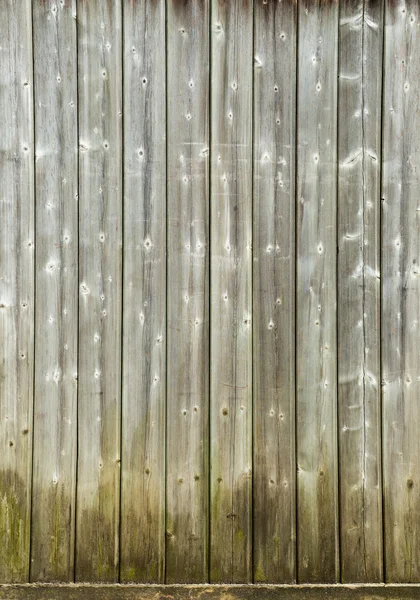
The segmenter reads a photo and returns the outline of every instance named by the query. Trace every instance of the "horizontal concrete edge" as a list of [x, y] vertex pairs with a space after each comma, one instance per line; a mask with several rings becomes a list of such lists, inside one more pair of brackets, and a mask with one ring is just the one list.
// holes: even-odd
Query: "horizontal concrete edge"
[[0, 600], [185, 600], [319, 600], [327, 598], [329, 600], [379, 600], [383, 599], [392, 600], [420, 599], [420, 584], [336, 584], [326, 585], [322, 584], [292, 585], [261, 585], [257, 584], [241, 585], [179, 585], [89, 584], [0, 584]]

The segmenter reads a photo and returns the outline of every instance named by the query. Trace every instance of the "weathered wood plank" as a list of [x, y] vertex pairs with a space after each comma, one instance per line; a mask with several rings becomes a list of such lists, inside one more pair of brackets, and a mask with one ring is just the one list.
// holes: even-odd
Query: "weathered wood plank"
[[420, 182], [420, 35], [419, 31], [420, 11], [418, 2], [414, 0], [388, 0], [386, 4], [384, 107], [383, 132], [382, 291], [382, 341], [384, 490], [385, 546], [385, 568], [387, 581], [420, 582], [420, 431], [419, 426], [420, 370], [419, 318], [420, 310], [420, 215], [418, 193]]
[[253, 274], [254, 366], [253, 370], [254, 392], [254, 581], [291, 582], [296, 579], [295, 485], [296, 481], [295, 449], [295, 171], [296, 55], [296, 34], [297, 4], [292, 0], [281, 3], [257, 0], [255, 4], [254, 121], [254, 265]]
[[338, 6], [336, 2], [301, 0], [299, 9], [298, 123], [297, 244], [297, 386], [298, 534], [298, 582], [335, 582], [339, 572], [338, 539], [337, 446], [336, 306], [336, 204], [337, 62]]
[[338, 221], [338, 397], [339, 403], [341, 578], [343, 582], [366, 581], [374, 582], [383, 580], [381, 457], [380, 352], [380, 206], [381, 120], [382, 55], [383, 33], [383, 3], [373, 0], [346, 0], [340, 3], [339, 68], [339, 131], [338, 150], [339, 172]]
[[166, 136], [165, 104], [165, 0], [133, 2], [126, 0], [124, 4], [124, 181], [124, 304], [122, 426], [121, 564], [120, 573], [121, 581], [146, 582], [163, 582], [165, 550], [165, 399], [166, 367], [165, 363], [166, 341]]
[[246, 582], [252, 580], [252, 378], [252, 135], [253, 3], [248, 0], [226, 2], [212, 1], [212, 14], [211, 129], [212, 133], [211, 162], [211, 428], [211, 562], [210, 581], [215, 582]]
[[413, 585], [328, 585], [301, 585], [297, 586], [287, 585], [214, 585], [210, 586], [200, 585], [171, 585], [163, 586], [131, 585], [78, 585], [26, 585], [0, 586], [1, 600], [129, 600], [164, 600], [168, 598], [175, 598], [179, 600], [224, 600], [228, 598], [232, 600], [308, 600], [372, 600], [411, 600], [419, 597], [420, 591], [419, 586]]
[[36, 252], [35, 381], [34, 458], [31, 563], [31, 581], [73, 581], [74, 571], [77, 404], [78, 244], [77, 53], [76, 26], [76, 1], [70, 0], [60, 3], [36, 0], [33, 4], [36, 148]]
[[209, 475], [208, 442], [209, 382], [209, 261], [208, 254], [209, 200], [209, 1], [191, 2], [169, 0], [167, 20], [168, 44], [167, 52], [168, 86], [167, 94], [168, 102], [168, 292], [167, 439], [167, 497], [166, 516], [167, 528], [166, 577], [168, 582], [203, 582], [208, 580], [208, 483]]
[[121, 0], [91, 0], [79, 2], [78, 26], [79, 88], [79, 190], [80, 197], [79, 228], [80, 249], [79, 256], [79, 348], [78, 473], [76, 537], [76, 581], [114, 581], [118, 580], [119, 542], [121, 368], [122, 214], [122, 59]]
[[33, 111], [33, 74], [31, 4], [30, 0], [4, 0], [0, 5], [0, 113], [3, 126], [0, 141], [0, 347], [0, 581], [28, 581], [29, 575], [31, 496], [33, 388], [34, 356], [33, 337], [34, 302], [34, 134]]

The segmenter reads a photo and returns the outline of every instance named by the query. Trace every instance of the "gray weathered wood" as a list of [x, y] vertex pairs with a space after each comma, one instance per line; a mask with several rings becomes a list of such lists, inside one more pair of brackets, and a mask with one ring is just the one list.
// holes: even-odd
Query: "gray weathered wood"
[[165, 550], [165, 405], [166, 371], [165, 359], [166, 339], [166, 169], [165, 78], [165, 0], [133, 2], [124, 1], [124, 202], [124, 268], [122, 436], [121, 551], [120, 581], [150, 582], [163, 582]]
[[0, 597], [184, 597], [233, 598], [327, 596], [368, 598], [419, 595], [418, 587], [173, 587], [173, 583], [315, 582], [420, 581], [420, 461], [419, 422], [420, 204], [420, 7], [416, 0], [37, 0], [4, 0], [0, 2], [0, 466], [0, 581], [169, 582], [169, 587], [0, 587]]
[[383, 3], [373, 0], [347, 0], [340, 2], [339, 75], [339, 123], [338, 154], [339, 168], [338, 223], [338, 397], [339, 401], [341, 580], [346, 582], [363, 581], [381, 581], [383, 577], [381, 460], [380, 371], [380, 222], [381, 108], [383, 19]]
[[34, 458], [31, 561], [31, 581], [72, 581], [74, 577], [76, 446], [77, 422], [78, 227], [77, 74], [76, 1], [70, 0], [60, 3], [36, 0], [33, 4], [36, 150], [36, 286], [35, 345]]
[[83, 0], [79, 2], [78, 25], [79, 89], [79, 232], [80, 239], [79, 282], [79, 343], [78, 476], [76, 526], [76, 580], [117, 581], [119, 565], [119, 537], [120, 455], [122, 275], [121, 259], [122, 233], [122, 55], [121, 0]]
[[295, 486], [296, 482], [295, 447], [295, 161], [296, 65], [296, 31], [297, 5], [291, 0], [281, 3], [256, 0], [255, 5], [254, 121], [254, 246], [253, 292], [254, 350], [253, 354], [254, 408], [254, 564], [254, 581], [289, 582], [296, 580]]
[[337, 60], [338, 7], [336, 2], [301, 0], [299, 9], [298, 123], [297, 240], [297, 444], [298, 478], [297, 508], [298, 582], [332, 582], [337, 580], [339, 570], [338, 539], [337, 447], [336, 306], [336, 215]]
[[211, 534], [210, 581], [215, 582], [244, 582], [252, 580], [251, 550], [252, 536], [252, 299], [252, 133], [253, 3], [248, 0], [226, 2], [212, 1], [211, 93], [211, 292]]
[[33, 331], [34, 309], [34, 134], [33, 111], [33, 66], [32, 55], [31, 4], [29, 0], [5, 0], [0, 3], [0, 110], [2, 126], [0, 141], [0, 377], [0, 579], [4, 582], [28, 581], [29, 573], [32, 449], [33, 375], [34, 365]]
[[168, 582], [203, 582], [208, 580], [208, 481], [209, 477], [208, 444], [209, 380], [209, 272], [208, 268], [209, 190], [209, 1], [191, 2], [168, 0], [168, 46], [167, 50], [168, 88], [168, 291], [167, 439], [167, 489], [166, 524], [167, 529], [166, 578]]
[[386, 18], [384, 64], [385, 70], [384, 93], [383, 145], [382, 282], [382, 340], [384, 492], [385, 544], [385, 571], [387, 581], [420, 582], [420, 512], [420, 431], [419, 424], [420, 378], [420, 345], [419, 326], [420, 304], [420, 207], [419, 203], [420, 167], [420, 10], [417, 0], [388, 0], [386, 4]]

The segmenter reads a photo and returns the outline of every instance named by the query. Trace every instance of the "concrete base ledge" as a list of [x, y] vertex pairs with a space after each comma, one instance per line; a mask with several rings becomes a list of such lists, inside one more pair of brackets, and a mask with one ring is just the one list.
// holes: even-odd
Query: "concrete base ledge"
[[420, 584], [366, 584], [344, 585], [340, 584], [328, 585], [321, 584], [307, 585], [146, 585], [92, 584], [2, 584], [0, 588], [0, 600], [319, 600], [323, 599], [332, 600], [420, 600]]

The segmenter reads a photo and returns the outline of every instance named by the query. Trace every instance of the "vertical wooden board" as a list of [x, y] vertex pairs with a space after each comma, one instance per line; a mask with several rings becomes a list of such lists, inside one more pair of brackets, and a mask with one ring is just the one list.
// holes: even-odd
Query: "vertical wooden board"
[[57, 3], [53, 0], [44, 1], [36, 0], [33, 5], [36, 149], [36, 242], [35, 391], [33, 501], [32, 516], [31, 581], [72, 581], [74, 577], [75, 499], [77, 412], [78, 230], [77, 99], [77, 72], [76, 5], [74, 0]]
[[76, 580], [81, 581], [117, 581], [119, 566], [120, 430], [121, 395], [122, 241], [122, 15], [120, 0], [81, 0], [79, 4], [78, 22], [79, 96], [79, 241], [79, 398], [78, 421], [78, 473], [76, 531]]
[[252, 129], [253, 3], [248, 0], [229, 1], [213, 0], [212, 6], [211, 89], [211, 298], [211, 564], [210, 577], [212, 582], [247, 582], [252, 580], [252, 326], [251, 320], [252, 304]]
[[385, 569], [387, 581], [404, 582], [420, 582], [420, 549], [420, 431], [419, 426], [420, 370], [419, 318], [420, 310], [420, 209], [418, 195], [420, 180], [420, 11], [418, 1], [388, 0], [386, 4], [384, 108], [383, 131], [382, 275], [382, 353], [384, 500], [385, 540]]
[[124, 170], [124, 301], [123, 314], [124, 326], [123, 363], [122, 430], [121, 555], [120, 579], [125, 582], [163, 582], [165, 545], [165, 412], [166, 286], [166, 175], [165, 72], [165, 0], [133, 2], [124, 1]]
[[209, 470], [208, 447], [209, 377], [209, 262], [208, 254], [209, 186], [209, 4], [207, 0], [199, 2], [168, 0], [167, 37], [168, 183], [168, 305], [167, 429], [166, 579], [168, 583], [179, 582], [205, 582], [208, 578], [208, 488]]
[[254, 387], [254, 580], [260, 582], [284, 583], [296, 581], [295, 485], [296, 481], [295, 450], [295, 232], [295, 157], [296, 69], [296, 3], [291, 0], [282, 3], [257, 0], [255, 6], [254, 117], [254, 265], [253, 269], [254, 359], [253, 375]]
[[4, 0], [0, 5], [0, 113], [3, 125], [0, 140], [0, 338], [0, 538], [0, 580], [4, 582], [26, 582], [29, 576], [32, 448], [33, 380], [34, 358], [33, 343], [34, 295], [34, 172], [33, 81], [31, 1]]
[[297, 417], [298, 503], [297, 508], [298, 582], [335, 582], [339, 571], [338, 540], [337, 445], [336, 308], [336, 211], [337, 63], [338, 3], [321, 0], [301, 0], [299, 7], [298, 119], [297, 244]]
[[340, 3], [339, 66], [339, 127], [338, 150], [339, 172], [338, 221], [338, 393], [339, 405], [341, 580], [345, 582], [379, 582], [383, 577], [381, 458], [380, 355], [380, 196], [382, 55], [383, 31], [383, 4], [375, 0], [346, 0]]

